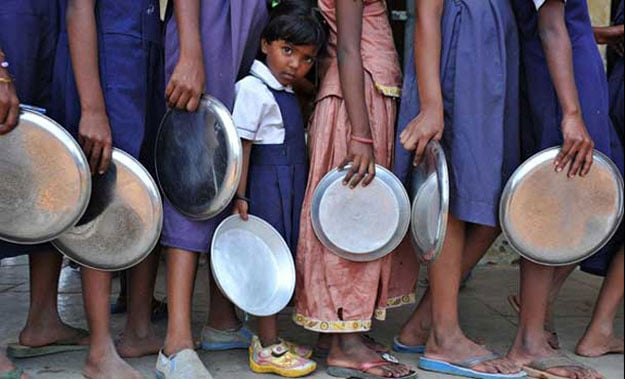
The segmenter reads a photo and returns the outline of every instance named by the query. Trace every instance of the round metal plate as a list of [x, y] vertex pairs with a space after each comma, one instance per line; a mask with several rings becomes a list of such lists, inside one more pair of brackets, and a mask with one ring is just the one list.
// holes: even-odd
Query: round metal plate
[[161, 122], [156, 143], [156, 175], [158, 183], [165, 197], [181, 213], [192, 220], [206, 220], [218, 214], [227, 207], [236, 192], [240, 178], [242, 163], [242, 149], [240, 140], [230, 114], [226, 107], [214, 97], [204, 96], [197, 111], [192, 113], [176, 110], [169, 110]]
[[19, 125], [10, 133], [0, 137], [0, 239], [21, 244], [35, 244], [49, 241], [57, 237], [79, 220], [86, 208], [90, 197], [91, 179], [88, 163], [80, 147], [64, 129], [48, 117], [24, 109], [20, 115]]
[[244, 311], [255, 316], [269, 316], [277, 313], [287, 305], [293, 294], [295, 286], [295, 268], [293, 259], [288, 246], [279, 233], [269, 224], [260, 218], [250, 215], [247, 221], [242, 220], [239, 215], [232, 215], [225, 219], [217, 228], [213, 238], [211, 252], [211, 269], [216, 282], [223, 293], [235, 304]]
[[353, 189], [342, 184], [346, 171], [335, 169], [324, 176], [318, 185], [313, 195], [311, 212], [313, 229], [324, 246], [342, 258], [354, 261], [371, 261], [381, 258], [393, 251], [399, 244], [405, 235], [410, 224], [410, 205], [408, 196], [401, 182], [388, 170], [376, 164], [376, 175], [373, 181], [366, 187], [359, 186]]
[[432, 140], [427, 144], [422, 161], [412, 171], [411, 191], [412, 195], [411, 232], [413, 244], [418, 260], [423, 264], [431, 263], [437, 259], [440, 254], [446, 234], [449, 203], [449, 181], [447, 164], [443, 149], [438, 142]]
[[114, 149], [110, 167], [104, 175], [93, 177], [93, 189], [88, 208], [81, 220], [75, 226], [53, 241], [55, 247], [71, 259], [85, 266], [106, 271], [122, 270], [136, 265], [149, 255], [158, 240], [161, 231], [163, 214], [162, 203], [157, 186], [145, 168], [131, 156], [118, 149]]
[[583, 178], [578, 177], [568, 178], [565, 172], [555, 173], [553, 162], [561, 147], [555, 147], [543, 151], [531, 157], [515, 171], [504, 188], [500, 205], [500, 217], [503, 233], [511, 245], [524, 257], [536, 263], [554, 266], [566, 265], [579, 262], [593, 254], [606, 244], [616, 231], [623, 216], [623, 179], [613, 162], [598, 151], [594, 151], [594, 163], [588, 175]]

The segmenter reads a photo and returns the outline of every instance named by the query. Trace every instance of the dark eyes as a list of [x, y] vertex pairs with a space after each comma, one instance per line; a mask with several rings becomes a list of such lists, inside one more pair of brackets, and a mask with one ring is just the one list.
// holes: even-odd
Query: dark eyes
[[284, 53], [289, 55], [292, 54], [293, 50], [290, 46], [284, 46], [283, 45], [282, 50]]

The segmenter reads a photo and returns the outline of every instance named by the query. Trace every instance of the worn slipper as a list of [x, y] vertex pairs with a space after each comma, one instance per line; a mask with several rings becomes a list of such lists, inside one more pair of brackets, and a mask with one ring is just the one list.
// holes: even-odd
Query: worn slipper
[[24, 373], [23, 369], [17, 367], [10, 371], [1, 372], [0, 375], [0, 379], [21, 379]]
[[424, 357], [420, 357], [419, 362], [419, 368], [428, 371], [464, 377], [480, 379], [501, 379], [522, 378], [526, 378], [526, 372], [522, 371], [514, 374], [489, 373], [473, 370], [472, 367], [485, 362], [501, 358], [500, 354], [490, 353], [485, 355], [471, 358], [455, 364], [448, 362]]
[[425, 345], [405, 345], [399, 341], [398, 337], [396, 335], [393, 340], [393, 344], [392, 347], [393, 351], [401, 353], [406, 353], [423, 354], [425, 351]]
[[79, 341], [90, 335], [88, 331], [81, 329], [77, 329], [78, 333], [75, 337], [68, 339], [56, 341], [50, 344], [36, 347], [27, 346], [16, 343], [9, 343], [6, 350], [8, 356], [19, 359], [24, 358], [28, 358], [46, 355], [68, 352], [86, 350], [89, 345], [80, 345]]
[[[355, 368], [342, 367], [334, 366], [329, 366], [326, 371], [328, 375], [335, 377], [343, 378], [364, 379], [382, 379], [386, 378], [376, 375], [365, 372], [373, 368], [384, 366], [390, 363], [386, 361], [378, 361], [376, 362], [364, 363]], [[411, 370], [410, 374], [394, 379], [412, 379], [417, 378], [417, 373]]]
[[558, 356], [549, 357], [535, 360], [523, 366], [524, 370], [530, 378], [551, 379], [567, 379], [567, 377], [560, 376], [546, 372], [550, 369], [560, 367], [578, 367], [588, 369], [590, 368], [564, 355], [556, 355]]

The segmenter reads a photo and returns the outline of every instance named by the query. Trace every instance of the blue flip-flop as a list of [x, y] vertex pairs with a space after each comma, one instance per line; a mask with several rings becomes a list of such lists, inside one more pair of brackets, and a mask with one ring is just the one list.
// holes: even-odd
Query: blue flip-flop
[[464, 377], [480, 379], [506, 379], [527, 378], [527, 373], [523, 371], [513, 374], [492, 373], [480, 372], [470, 368], [485, 362], [501, 358], [500, 354], [490, 353], [485, 355], [472, 358], [463, 361], [459, 363], [453, 364], [445, 361], [428, 358], [422, 356], [419, 360], [419, 368], [428, 371]]
[[392, 347], [393, 351], [401, 353], [406, 353], [423, 354], [425, 351], [425, 345], [413, 345], [413, 346], [402, 344], [399, 340], [397, 336], [393, 338], [393, 343]]

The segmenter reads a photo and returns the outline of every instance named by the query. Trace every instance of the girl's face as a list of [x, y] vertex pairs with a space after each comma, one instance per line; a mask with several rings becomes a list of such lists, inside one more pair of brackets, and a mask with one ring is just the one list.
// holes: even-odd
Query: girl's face
[[294, 81], [304, 78], [313, 65], [317, 55], [317, 47], [314, 45], [293, 45], [283, 40], [276, 40], [269, 43], [264, 38], [261, 43], [262, 52], [267, 56], [266, 63], [272, 73], [282, 85], [287, 86], [292, 85]]

